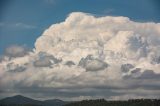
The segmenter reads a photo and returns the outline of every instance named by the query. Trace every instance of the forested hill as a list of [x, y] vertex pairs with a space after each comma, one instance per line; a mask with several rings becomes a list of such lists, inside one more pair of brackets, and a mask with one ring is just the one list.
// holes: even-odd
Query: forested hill
[[68, 101], [64, 101], [57, 99], [45, 100], [43, 101], [37, 100], [30, 98], [19, 95], [16, 95], [16, 96], [4, 98], [5, 99], [0, 100], [0, 106], [160, 106], [160, 99], [138, 99], [123, 101], [108, 101], [104, 99], [90, 100], [77, 101], [73, 102], [75, 101], [70, 102]]
[[160, 106], [160, 98], [159, 100], [157, 99], [138, 99], [134, 100], [122, 101], [107, 101], [103, 99], [100, 99], [96, 100], [84, 100], [79, 102], [75, 102], [68, 104], [64, 105], [67, 106]]

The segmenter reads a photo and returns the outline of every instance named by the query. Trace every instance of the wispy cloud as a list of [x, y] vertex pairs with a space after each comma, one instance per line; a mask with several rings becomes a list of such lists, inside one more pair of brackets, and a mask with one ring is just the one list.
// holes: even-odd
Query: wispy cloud
[[110, 14], [114, 12], [115, 10], [111, 8], [112, 9], [107, 9], [102, 12], [105, 14]]
[[36, 26], [27, 24], [21, 23], [17, 23], [16, 22], [15, 27], [22, 27], [28, 29], [34, 29], [38, 27]]
[[53, 5], [55, 4], [55, 0], [44, 0], [44, 2], [48, 4]]
[[0, 25], [0, 27], [10, 28], [23, 29], [33, 29], [37, 28], [37, 26], [23, 23], [20, 22], [16, 23], [7, 23], [1, 22]]

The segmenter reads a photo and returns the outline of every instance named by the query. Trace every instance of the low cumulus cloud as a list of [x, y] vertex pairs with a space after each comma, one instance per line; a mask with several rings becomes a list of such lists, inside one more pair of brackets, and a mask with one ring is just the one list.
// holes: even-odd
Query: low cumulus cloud
[[38, 55], [38, 59], [35, 61], [34, 62], [34, 66], [37, 67], [50, 67], [54, 64], [56, 64], [62, 61], [60, 60], [59, 60], [52, 55], [48, 54], [44, 52], [40, 52]]
[[90, 14], [79, 12], [74, 12], [69, 15], [64, 22], [51, 25], [35, 42], [35, 47], [33, 51], [29, 51], [23, 47], [19, 46], [12, 46], [6, 49], [5, 54], [0, 62], [0, 85], [1, 83], [0, 89], [3, 93], [4, 96], [10, 94], [19, 94], [30, 95], [34, 97], [45, 98], [79, 99], [94, 98], [119, 99], [140, 98], [158, 98], [160, 94], [160, 84], [159, 80], [160, 68], [160, 23], [148, 22], [143, 23], [131, 21], [129, 18], [120, 16], [120, 17], [107, 16], [103, 17], [96, 17]]
[[8, 63], [7, 66], [8, 70], [6, 71], [10, 72], [14, 72], [12, 73], [18, 72], [22, 72], [26, 70], [26, 67], [21, 65], [20, 67], [18, 64], [10, 63]]
[[14, 45], [11, 46], [6, 48], [5, 51], [5, 55], [9, 57], [14, 57], [14, 58], [18, 57], [22, 57], [28, 54], [29, 50], [29, 49], [24, 46]]
[[108, 64], [99, 59], [97, 59], [93, 57], [91, 56], [93, 55], [88, 55], [86, 58], [82, 58], [79, 63], [79, 66], [81, 66], [87, 70], [85, 71], [94, 71], [103, 70], [108, 67]]

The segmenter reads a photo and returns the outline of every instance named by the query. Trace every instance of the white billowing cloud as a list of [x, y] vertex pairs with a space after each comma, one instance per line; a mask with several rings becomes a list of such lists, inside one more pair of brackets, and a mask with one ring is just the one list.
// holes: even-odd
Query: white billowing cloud
[[152, 23], [141, 23], [130, 21], [128, 18], [124, 17], [113, 17], [109, 16], [103, 17], [98, 17], [98, 18], [88, 14], [77, 12], [79, 13], [74, 13], [70, 14], [64, 22], [58, 24], [54, 24], [43, 33], [41, 37], [38, 38], [35, 44], [35, 47], [37, 52], [42, 51], [44, 51], [66, 59], [71, 59], [77, 62], [82, 58], [80, 57], [85, 57], [89, 54], [93, 54], [93, 55], [97, 56], [101, 55], [107, 58], [119, 58], [121, 59], [126, 58], [131, 60], [135, 59], [138, 60], [145, 57], [145, 58], [151, 54], [154, 54], [151, 52], [157, 52], [160, 51], [155, 48], [159, 48], [160, 42], [160, 32], [159, 30], [160, 24]]
[[[17, 49], [13, 48], [8, 50], [8, 55], [6, 55], [5, 59], [1, 60], [0, 67], [0, 83], [4, 86], [0, 86], [0, 90], [10, 93], [12, 91], [18, 93], [31, 94], [35, 93], [34, 89], [37, 89], [36, 93], [44, 97], [77, 98], [82, 97], [102, 97], [112, 99], [120, 98], [123, 97], [123, 99], [138, 97], [147, 97], [147, 92], [150, 92], [151, 97], [158, 97], [159, 93], [157, 93], [160, 87], [159, 79], [160, 75], [160, 23], [146, 22], [147, 23], [134, 22], [126, 17], [114, 17], [110, 16], [100, 17], [96, 17], [90, 14], [76, 12], [69, 15], [64, 22], [58, 23], [45, 30], [43, 34], [36, 40], [34, 51], [25, 53], [23, 49], [19, 48]], [[139, 89], [143, 91], [142, 93], [132, 90], [135, 89]], [[13, 57], [15, 58], [8, 59], [8, 57]], [[131, 92], [122, 92], [127, 90]], [[29, 90], [22, 89], [24, 88], [29, 89]], [[50, 92], [52, 92], [53, 96]]]

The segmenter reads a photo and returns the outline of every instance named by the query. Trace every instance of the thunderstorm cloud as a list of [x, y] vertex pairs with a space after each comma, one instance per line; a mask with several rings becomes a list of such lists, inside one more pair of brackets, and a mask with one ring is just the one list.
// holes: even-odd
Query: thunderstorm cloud
[[148, 22], [135, 22], [126, 17], [115, 17], [111, 16], [97, 17], [91, 14], [79, 12], [73, 12], [68, 16], [64, 22], [54, 24], [44, 31], [42, 35], [35, 41], [35, 47], [32, 51], [28, 51], [25, 47], [16, 46], [12, 46], [6, 49], [6, 51], [2, 59], [0, 59], [0, 89], [3, 95], [20, 93], [26, 95], [32, 95], [33, 97], [50, 98], [74, 99], [99, 98], [118, 99], [141, 98], [158, 98], [160, 94], [160, 81], [159, 83], [160, 72], [160, 23]]

